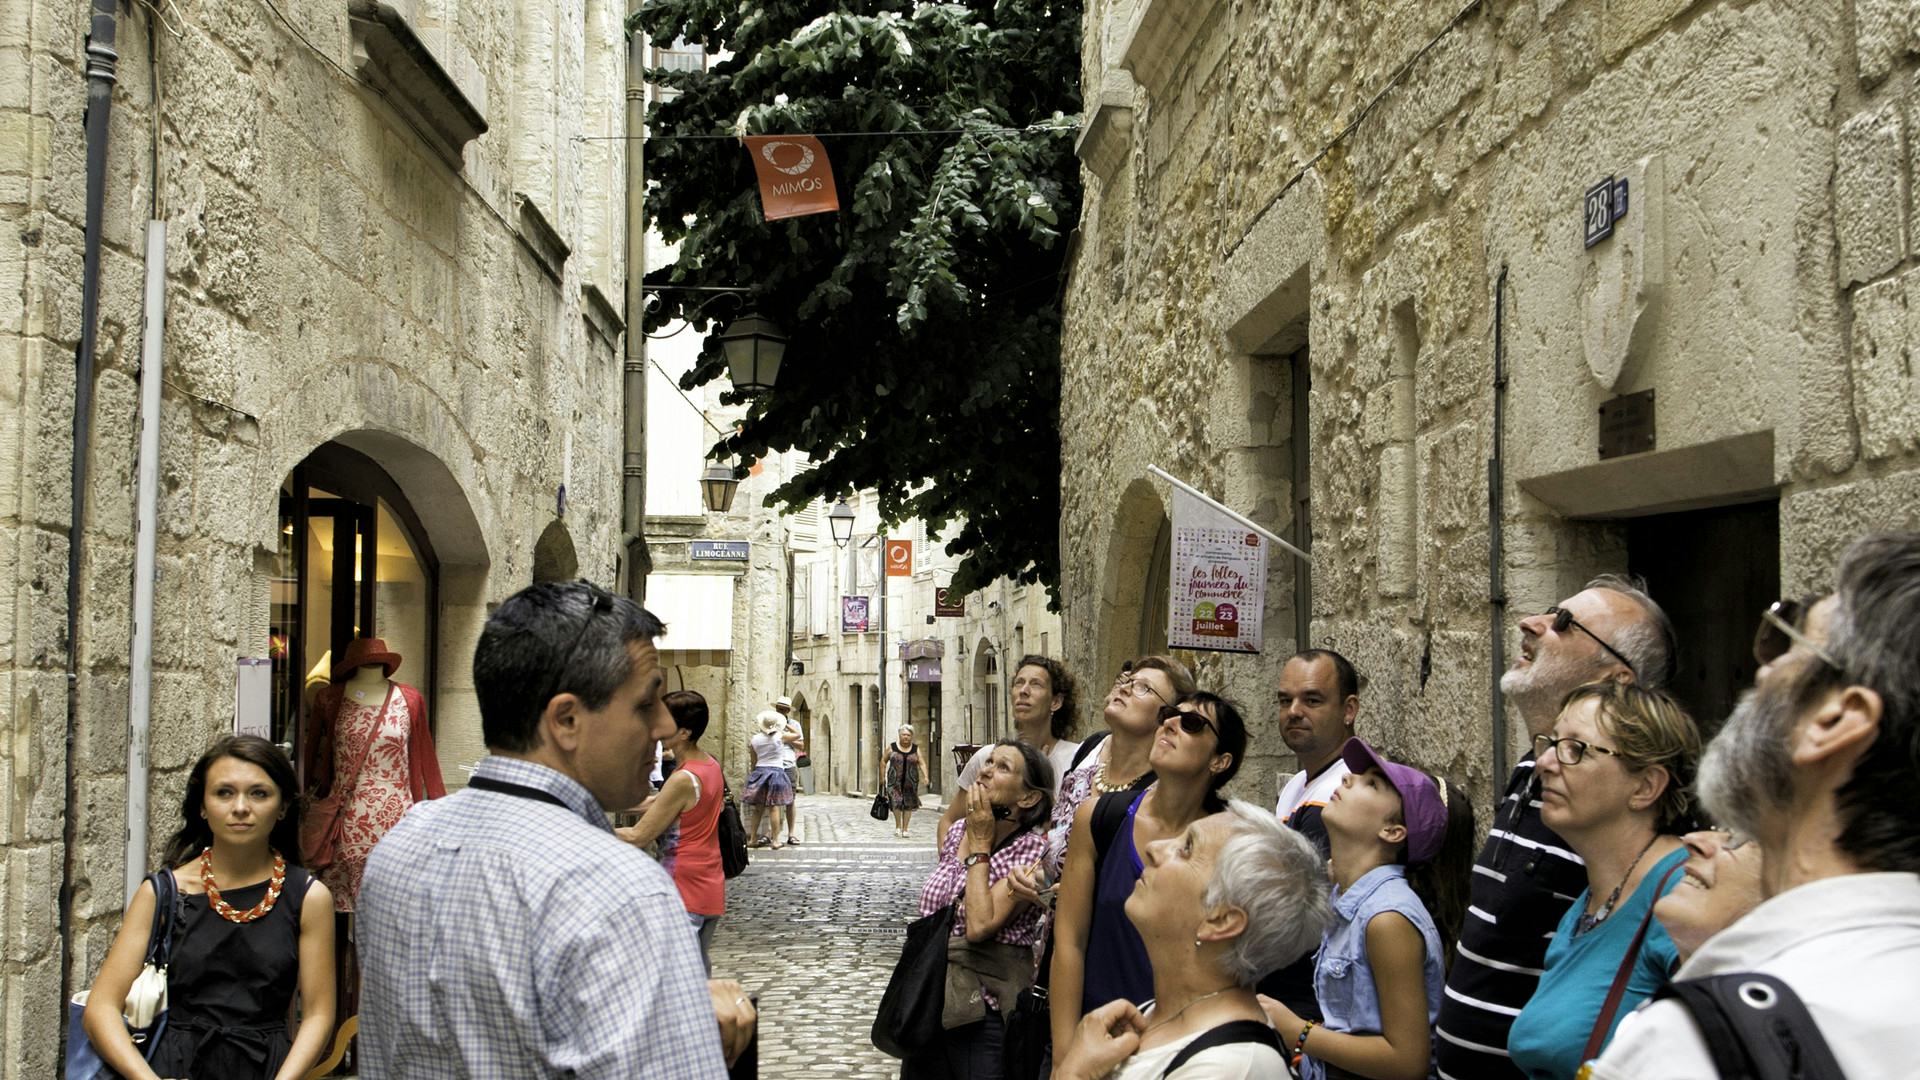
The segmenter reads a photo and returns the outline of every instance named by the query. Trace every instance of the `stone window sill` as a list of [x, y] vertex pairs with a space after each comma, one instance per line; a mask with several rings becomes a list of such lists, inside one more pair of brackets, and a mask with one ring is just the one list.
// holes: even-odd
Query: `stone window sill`
[[454, 171], [463, 168], [464, 145], [489, 129], [483, 115], [455, 83], [407, 19], [393, 4], [370, 0], [348, 0], [352, 59], [361, 78], [378, 90]]
[[1212, 0], [1140, 0], [1119, 49], [1119, 66], [1127, 70], [1156, 98], [1162, 96], [1174, 78], [1196, 35], [1216, 6]]
[[544, 274], [555, 284], [561, 283], [565, 264], [571, 253], [570, 246], [565, 243], [541, 210], [533, 197], [523, 192], [514, 192], [518, 220], [516, 231], [518, 237], [527, 248]]

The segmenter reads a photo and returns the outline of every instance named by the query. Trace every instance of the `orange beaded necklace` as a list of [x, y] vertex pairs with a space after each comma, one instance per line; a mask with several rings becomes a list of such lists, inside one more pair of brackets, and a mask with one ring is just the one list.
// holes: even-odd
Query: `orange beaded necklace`
[[244, 924], [261, 918], [272, 910], [281, 894], [285, 882], [286, 860], [277, 850], [273, 850], [273, 864], [267, 890], [263, 898], [253, 907], [243, 912], [237, 910], [223, 899], [214, 879], [211, 860], [212, 846], [204, 848], [200, 858], [201, 880], [212, 909], [223, 918], [231, 922]]

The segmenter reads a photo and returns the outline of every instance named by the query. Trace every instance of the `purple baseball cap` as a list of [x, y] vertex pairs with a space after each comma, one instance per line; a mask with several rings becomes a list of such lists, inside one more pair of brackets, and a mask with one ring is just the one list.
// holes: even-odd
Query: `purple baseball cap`
[[1404, 821], [1407, 829], [1408, 864], [1427, 863], [1438, 854], [1446, 833], [1448, 818], [1446, 805], [1434, 781], [1419, 769], [1386, 760], [1361, 738], [1353, 736], [1342, 747], [1342, 759], [1353, 773], [1358, 774], [1378, 769], [1402, 797]]

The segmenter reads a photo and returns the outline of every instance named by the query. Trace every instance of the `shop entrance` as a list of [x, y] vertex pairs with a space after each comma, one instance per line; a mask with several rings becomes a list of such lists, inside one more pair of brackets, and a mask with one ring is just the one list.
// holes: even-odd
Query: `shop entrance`
[[1741, 692], [1752, 684], [1756, 669], [1751, 646], [1759, 613], [1780, 596], [1778, 501], [1770, 501], [1628, 519], [1628, 571], [1645, 578], [1650, 593], [1671, 617], [1679, 644], [1678, 662], [1670, 689], [1696, 718], [1704, 734], [1711, 737], [1731, 711]]
[[927, 780], [931, 793], [940, 794], [943, 790], [942, 770], [939, 766], [939, 755], [944, 744], [941, 726], [941, 684], [937, 682], [910, 682], [908, 693], [909, 720], [916, 732], [916, 743], [923, 748], [922, 756], [926, 764]]
[[368, 456], [334, 442], [318, 448], [290, 473], [281, 490], [279, 547], [270, 614], [273, 669], [272, 733], [275, 741], [293, 744], [298, 762], [314, 697], [332, 678], [334, 663], [355, 637], [379, 637], [404, 660], [404, 676], [395, 676], [422, 691], [433, 719], [439, 565], [421, 522], [391, 476]]

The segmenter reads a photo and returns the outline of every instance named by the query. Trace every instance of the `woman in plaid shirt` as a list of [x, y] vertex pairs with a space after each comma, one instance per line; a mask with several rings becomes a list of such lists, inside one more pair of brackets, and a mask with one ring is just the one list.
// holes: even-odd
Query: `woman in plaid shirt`
[[1004, 739], [995, 746], [965, 798], [966, 816], [951, 826], [943, 841], [940, 861], [922, 889], [919, 910], [924, 917], [956, 902], [950, 945], [943, 1039], [904, 1062], [903, 1077], [995, 1080], [1002, 1075], [1003, 1010], [1033, 979], [1033, 946], [1040, 937], [1043, 909], [1013, 896], [1007, 877], [1016, 866], [1031, 869], [1047, 856], [1045, 827], [1052, 809], [1053, 769], [1036, 747]]

